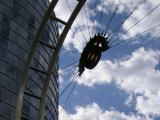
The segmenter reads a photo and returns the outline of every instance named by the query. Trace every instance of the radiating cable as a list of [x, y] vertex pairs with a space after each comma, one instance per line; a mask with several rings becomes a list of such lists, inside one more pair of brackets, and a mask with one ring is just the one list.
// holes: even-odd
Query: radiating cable
[[77, 76], [79, 75], [75, 74], [72, 79], [62, 91], [59, 96], [59, 97], [63, 97], [62, 96], [66, 91], [73, 83], [74, 82], [76, 82], [76, 79], [79, 77]]
[[78, 82], [78, 78], [77, 78], [73, 86], [72, 87], [71, 91], [70, 91], [66, 100], [64, 104], [66, 104], [69, 99], [71, 96]]
[[109, 20], [105, 26], [106, 30], [104, 30], [106, 34], [108, 32], [109, 28], [114, 17], [115, 16], [120, 4], [121, 0], [119, 0], [113, 13]]
[[72, 66], [73, 65], [74, 65], [80, 61], [78, 60], [76, 61], [75, 61], [71, 63], [60, 68], [60, 69], [64, 69]]
[[[75, 19], [75, 21], [80, 31], [81, 32], [84, 39], [87, 44], [87, 40], [79, 24]], [[66, 0], [65, 0], [67, 4], [68, 8], [69, 6], [70, 11], [72, 11], [71, 7], [68, 1]]]
[[157, 25], [153, 27], [142, 32], [131, 37], [125, 40], [120, 41], [112, 45], [111, 47], [114, 47], [125, 42], [127, 42], [132, 39], [143, 34], [153, 30], [159, 27], [160, 27], [160, 23], [159, 25]]
[[65, 52], [64, 50], [62, 54], [65, 54], [66, 52], [70, 52], [74, 53], [78, 55], [80, 55], [82, 54], [74, 50], [67, 49], [63, 47], [61, 48], [65, 50]]
[[[65, 101], [63, 106], [65, 106], [67, 103], [72, 94], [72, 93], [74, 90], [78, 82], [78, 79], [76, 79], [78, 76], [78, 74], [77, 74], [74, 80], [75, 82], [71, 89], [71, 90], [68, 95], [66, 100]], [[69, 87], [73, 82], [73, 79], [72, 82], [71, 81], [65, 89], [64, 89], [63, 93], [60, 94], [60, 98]], [[62, 107], [60, 111], [59, 109], [59, 116], [61, 113], [63, 108]]]
[[[92, 38], [94, 35], [94, 28], [96, 33], [95, 24], [96, 14], [98, 13], [98, 9], [96, 9], [95, 10], [95, 13], [93, 10], [93, 19], [92, 32]], [[95, 5], [94, 3], [95, 8], [97, 7], [95, 6], [97, 5], [96, 2], [96, 0], [94, 1]]]
[[114, 30], [112, 32], [113, 34], [108, 35], [112, 37], [109, 38], [112, 39], [113, 38], [116, 33], [117, 35], [117, 33], [122, 26], [134, 12], [147, 0], [140, 0], [130, 13], [118, 26], [114, 28]]
[[86, 18], [87, 25], [88, 29], [89, 36], [91, 39], [90, 27], [89, 29], [89, 24], [87, 16], [86, 8], [84, 4], [84, 8], [83, 6], [84, 10], [84, 11]]
[[[133, 25], [126, 31], [121, 34], [125, 35], [127, 33], [140, 22], [150, 14], [156, 9], [160, 6], [160, 3], [158, 4], [145, 15]], [[121, 37], [118, 38], [114, 40], [112, 40], [116, 42], [116, 41]], [[112, 44], [114, 44], [113, 41]]]
[[[75, 70], [75, 68], [78, 66], [76, 65], [74, 66], [73, 66], [70, 68], [63, 70], [64, 73], [66, 73], [70, 71]], [[60, 72], [60, 74], [61, 74], [61, 73]]]
[[68, 95], [67, 98], [64, 103], [64, 105], [65, 107], [67, 103], [73, 92], [78, 82], [78, 79], [80, 78], [77, 78], [74, 84], [71, 89], [71, 90]]
[[[102, 5], [102, 9], [100, 13], [100, 17], [98, 21], [99, 23], [98, 29], [98, 33], [100, 33], [100, 25], [101, 27], [100, 23], [103, 17], [104, 7]], [[106, 0], [101, 1], [104, 3], [105, 1]]]

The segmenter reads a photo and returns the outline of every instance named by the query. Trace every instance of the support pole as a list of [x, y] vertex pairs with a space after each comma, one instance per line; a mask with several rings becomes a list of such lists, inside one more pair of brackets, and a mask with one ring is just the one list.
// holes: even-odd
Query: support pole
[[38, 116], [38, 120], [44, 120], [45, 108], [45, 104], [48, 91], [50, 81], [53, 67], [55, 64], [58, 57], [58, 55], [65, 39], [69, 30], [71, 27], [75, 19], [83, 6], [87, 0], [80, 0], [79, 2], [72, 13], [67, 23], [67, 24], [64, 29], [58, 40], [56, 48], [54, 54], [53, 54], [47, 70], [47, 75], [46, 75], [42, 91], [40, 103]]
[[21, 114], [23, 102], [23, 99], [25, 87], [27, 80], [30, 67], [30, 66], [32, 62], [33, 57], [36, 50], [37, 45], [41, 37], [43, 32], [44, 32], [45, 26], [47, 24], [48, 20], [50, 17], [52, 13], [54, 8], [56, 5], [58, 1], [59, 0], [52, 0], [52, 1], [49, 6], [48, 9], [42, 19], [41, 23], [37, 32], [34, 38], [30, 49], [29, 50], [29, 51], [26, 62], [24, 66], [24, 67], [21, 77], [20, 81], [18, 94], [17, 96], [16, 107], [16, 111], [15, 120], [21, 120]]

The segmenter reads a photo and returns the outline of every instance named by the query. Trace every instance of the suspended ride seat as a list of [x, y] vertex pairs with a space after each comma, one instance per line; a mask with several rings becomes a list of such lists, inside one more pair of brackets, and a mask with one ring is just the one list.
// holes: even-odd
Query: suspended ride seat
[[82, 74], [86, 67], [88, 69], [93, 69], [98, 63], [101, 57], [102, 52], [103, 52], [109, 49], [110, 48], [108, 44], [109, 44], [109, 41], [107, 41], [107, 37], [105, 38], [104, 36], [97, 34], [99, 35], [95, 35], [92, 39], [91, 37], [89, 42], [88, 42], [81, 55], [79, 63], [79, 69], [78, 71], [80, 76]]

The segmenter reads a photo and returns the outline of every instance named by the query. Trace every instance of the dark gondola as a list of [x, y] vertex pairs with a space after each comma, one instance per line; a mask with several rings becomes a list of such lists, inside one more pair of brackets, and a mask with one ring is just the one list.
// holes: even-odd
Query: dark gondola
[[79, 68], [78, 72], [80, 77], [83, 72], [84, 72], [85, 68], [89, 69], [93, 69], [98, 63], [101, 57], [102, 52], [103, 52], [109, 49], [110, 48], [109, 44], [108, 37], [104, 37], [106, 36], [102, 34], [98, 34], [96, 35], [92, 38], [90, 38], [90, 40], [85, 47], [81, 55], [79, 62]]

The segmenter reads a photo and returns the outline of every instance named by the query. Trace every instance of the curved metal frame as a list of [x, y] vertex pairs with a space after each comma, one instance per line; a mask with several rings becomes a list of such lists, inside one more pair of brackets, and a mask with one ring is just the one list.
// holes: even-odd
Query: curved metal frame
[[27, 58], [22, 74], [20, 81], [20, 83], [17, 97], [16, 106], [16, 111], [15, 120], [21, 120], [21, 115], [23, 100], [24, 93], [25, 87], [27, 80], [28, 75], [30, 67], [34, 54], [35, 51], [38, 43], [45, 28], [45, 26], [52, 13], [52, 12], [58, 1], [59, 0], [52, 0], [52, 1], [49, 6], [49, 7], [44, 16], [44, 18], [43, 18], [39, 28], [34, 39], [32, 43], [31, 49], [29, 51]]
[[[21, 120], [21, 115], [23, 100], [24, 93], [25, 87], [27, 80], [30, 67], [37, 45], [45, 28], [45, 24], [46, 25], [48, 21], [51, 16], [52, 12], [56, 5], [58, 1], [59, 0], [52, 0], [52, 1], [49, 6], [48, 9], [45, 14], [43, 18], [39, 28], [33, 41], [27, 57], [27, 59], [22, 73], [20, 81], [19, 89], [17, 97], [16, 106], [16, 111], [15, 120]], [[44, 120], [45, 108], [45, 104], [48, 91], [53, 67], [56, 62], [59, 53], [65, 39], [75, 19], [83, 6], [87, 0], [77, 0], [78, 2], [78, 3], [71, 15], [64, 29], [57, 42], [57, 45], [55, 50], [53, 54], [49, 64], [48, 66], [47, 73], [45, 78], [45, 82], [44, 82], [41, 96], [40, 103], [39, 107], [38, 120]]]
[[58, 55], [65, 39], [75, 19], [83, 6], [85, 4], [86, 0], [83, 0], [79, 1], [79, 2], [76, 7], [72, 13], [72, 14], [69, 19], [66, 26], [65, 27], [61, 35], [60, 34], [60, 38], [58, 40], [56, 48], [54, 54], [52, 56], [51, 60], [49, 64], [49, 66], [47, 70], [47, 74], [45, 78], [45, 81], [43, 86], [41, 98], [40, 103], [38, 116], [38, 120], [44, 120], [45, 106], [45, 101], [48, 91], [50, 80], [52, 72], [53, 67], [56, 62]]

